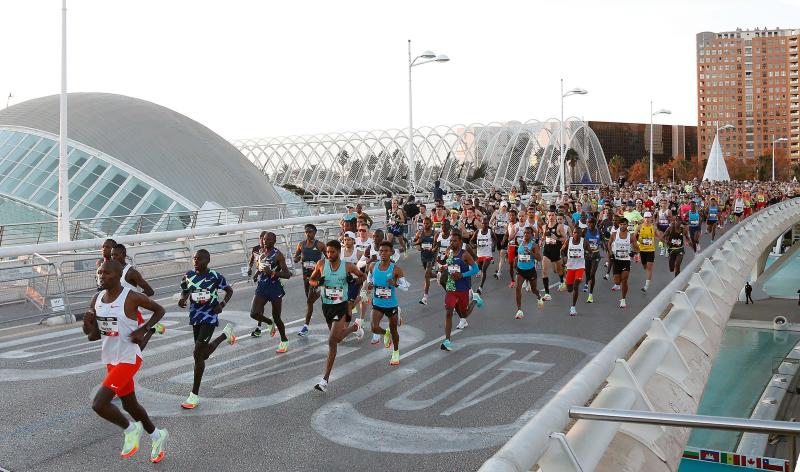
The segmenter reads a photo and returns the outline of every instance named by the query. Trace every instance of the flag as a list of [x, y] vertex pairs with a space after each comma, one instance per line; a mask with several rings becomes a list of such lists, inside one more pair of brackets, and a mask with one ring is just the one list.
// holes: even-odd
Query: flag
[[685, 458], [690, 459], [699, 460], [699, 453], [698, 451], [690, 450], [684, 450], [683, 455], [682, 457]]
[[779, 471], [784, 471], [785, 460], [778, 459], [772, 458], [774, 459], [763, 458], [762, 463], [762, 469], [766, 470]]
[[727, 453], [722, 451], [720, 459], [720, 463], [733, 465], [734, 463], [734, 456], [736, 455], [728, 452]]
[[702, 450], [700, 452], [700, 460], [702, 461], [715, 462], [719, 462], [720, 456], [720, 451]]
[[760, 469], [762, 465], [760, 457], [752, 457], [740, 456], [742, 457], [743, 465], [749, 468], [758, 468]]

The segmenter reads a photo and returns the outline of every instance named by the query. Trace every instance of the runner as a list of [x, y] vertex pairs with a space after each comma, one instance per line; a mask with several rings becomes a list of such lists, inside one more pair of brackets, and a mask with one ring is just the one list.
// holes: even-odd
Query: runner
[[543, 248], [542, 269], [543, 283], [545, 292], [544, 301], [551, 301], [548, 272], [551, 267], [553, 272], [559, 276], [561, 283], [564, 283], [561, 260], [561, 251], [562, 241], [567, 238], [564, 232], [563, 225], [558, 223], [555, 213], [552, 207], [547, 214], [547, 223], [541, 227], [541, 239], [544, 243]]
[[470, 302], [471, 277], [479, 272], [478, 265], [470, 254], [463, 248], [463, 241], [461, 233], [457, 230], [452, 230], [450, 236], [450, 245], [439, 262], [446, 266], [443, 271], [447, 274], [445, 304], [446, 311], [445, 326], [445, 339], [440, 346], [442, 350], [452, 351], [451, 337], [453, 312], [455, 311], [460, 318], [465, 319], [470, 315], [476, 305], [482, 305], [483, 301], [477, 293]]
[[618, 225], [618, 231], [612, 237], [610, 243], [610, 249], [614, 256], [613, 270], [615, 286], [619, 286], [621, 290], [620, 308], [626, 308], [626, 297], [628, 290], [628, 279], [630, 271], [631, 257], [631, 252], [638, 252], [638, 245], [635, 240], [631, 240], [631, 235], [628, 231], [628, 221], [624, 218], [620, 218]]
[[688, 231], [679, 218], [673, 218], [672, 224], [665, 233], [665, 238], [668, 244], [669, 258], [669, 270], [674, 273], [675, 278], [679, 275], [681, 266], [685, 251], [684, 249], [685, 241], [689, 239]]
[[406, 225], [406, 215], [402, 208], [399, 207], [398, 201], [393, 199], [392, 201], [392, 205], [387, 222], [387, 240], [391, 243], [394, 239], [398, 239], [401, 253], [406, 252], [406, 242], [404, 237], [403, 226]]
[[495, 248], [499, 253], [497, 270], [494, 275], [495, 279], [499, 280], [502, 273], [502, 262], [507, 256], [508, 241], [505, 237], [508, 228], [509, 220], [508, 203], [502, 200], [498, 209], [492, 215], [490, 222], [490, 227], [492, 228], [495, 241]]
[[569, 313], [570, 316], [577, 316], [576, 304], [578, 297], [578, 286], [583, 279], [587, 263], [587, 255], [591, 250], [587, 239], [581, 237], [582, 230], [576, 225], [572, 230], [572, 237], [564, 242], [564, 246], [567, 251], [566, 276], [566, 283], [567, 291], [572, 294], [572, 303]]
[[[407, 291], [409, 285], [405, 279], [402, 270], [390, 259], [394, 250], [390, 242], [384, 240], [379, 247], [379, 262], [375, 262], [370, 265], [367, 286], [370, 291], [373, 305], [371, 327], [373, 334], [383, 337], [385, 349], [394, 346], [389, 365], [399, 365], [399, 328], [402, 324], [399, 311], [399, 303], [397, 297], [396, 290], [399, 286]], [[384, 315], [389, 319], [389, 329], [380, 328], [380, 323]]]
[[733, 207], [733, 214], [736, 220], [736, 224], [740, 222], [743, 216], [745, 203], [743, 198], [739, 194], [737, 188], [737, 195]]
[[[340, 256], [343, 261], [355, 265], [359, 270], [363, 270], [359, 266], [360, 258], [355, 243], [356, 235], [352, 232], [344, 232], [343, 239], [344, 244]], [[358, 309], [361, 305], [362, 300], [361, 293], [363, 284], [353, 277], [348, 276], [348, 286], [347, 299], [349, 304], [348, 308], [351, 315], [355, 309], [358, 314]], [[361, 312], [358, 317], [362, 322], [366, 314]]]
[[[370, 258], [370, 254], [373, 241], [369, 233], [369, 229], [366, 223], [361, 223], [358, 228], [358, 232], [354, 243], [358, 256], [357, 268], [363, 272], [366, 270]], [[362, 284], [362, 288], [358, 298], [360, 301], [358, 308], [359, 318], [363, 321], [367, 315], [369, 303], [369, 297]]]
[[669, 227], [670, 223], [670, 219], [672, 216], [670, 209], [669, 211], [667, 200], [663, 198], [659, 201], [659, 207], [657, 211], [657, 216], [656, 235], [661, 256], [666, 256], [666, 247], [664, 233]]
[[303, 278], [306, 301], [306, 311], [304, 324], [297, 333], [300, 336], [306, 336], [309, 331], [309, 325], [311, 321], [314, 303], [319, 299], [320, 295], [319, 291], [316, 287], [312, 287], [309, 282], [310, 276], [318, 262], [323, 258], [326, 251], [325, 245], [320, 241], [316, 240], [317, 227], [312, 224], [306, 224], [304, 230], [306, 239], [297, 245], [296, 252], [294, 258], [294, 263], [302, 263]]
[[362, 284], [366, 276], [353, 265], [340, 259], [341, 245], [338, 240], [330, 240], [325, 247], [327, 258], [317, 262], [309, 278], [309, 284], [315, 288], [322, 285], [321, 293], [323, 314], [330, 331], [328, 344], [329, 348], [324, 375], [319, 383], [315, 385], [315, 389], [326, 392], [337, 351], [338, 344], [350, 333], [356, 333], [357, 339], [361, 339], [364, 333], [361, 327], [361, 322], [358, 318], [352, 326], [348, 326], [351, 318], [345, 293], [348, 283], [347, 279], [350, 274]]
[[444, 206], [444, 202], [441, 200], [436, 200], [435, 204], [435, 208], [431, 216], [434, 231], [441, 232], [442, 224], [449, 217], [448, 212]]
[[[152, 297], [155, 292], [136, 269], [126, 261], [127, 255], [125, 246], [121, 244], [116, 244], [111, 252], [111, 258], [123, 267], [120, 282], [123, 288], [127, 288], [135, 292], [140, 292], [148, 297]], [[143, 340], [140, 344], [140, 347], [143, 351], [154, 333], [164, 334], [167, 328], [161, 323], [156, 323], [151, 330], [146, 333]], [[138, 321], [142, 323], [141, 313], [138, 313]]]
[[690, 206], [690, 210], [687, 214], [688, 227], [692, 248], [695, 253], [699, 251], [699, 244], [701, 229], [701, 217], [700, 213], [697, 209], [697, 205], [693, 200]]
[[586, 263], [585, 270], [587, 282], [584, 286], [584, 291], [588, 291], [587, 303], [593, 303], [593, 291], [595, 287], [596, 272], [600, 262], [601, 257], [600, 253], [600, 249], [603, 245], [603, 241], [601, 233], [597, 226], [596, 220], [592, 217], [588, 221], [588, 226], [584, 233], [584, 237], [588, 243], [589, 251], [586, 255]]
[[509, 210], [509, 220], [506, 231], [503, 238], [504, 243], [507, 247], [507, 253], [509, 265], [510, 282], [508, 286], [510, 288], [515, 288], [516, 284], [515, 272], [516, 258], [516, 251], [518, 246], [521, 242], [524, 235], [524, 227], [517, 221], [517, 210], [513, 208]]
[[[143, 406], [138, 403], [135, 393], [134, 377], [142, 364], [142, 353], [139, 344], [165, 314], [164, 308], [146, 296], [121, 286], [122, 265], [115, 261], [106, 261], [99, 265], [97, 272], [102, 290], [94, 295], [83, 319], [83, 331], [91, 342], [102, 339], [101, 358], [108, 372], [92, 402], [92, 409], [102, 418], [122, 428], [124, 433], [124, 442], [120, 457], [128, 459], [138, 451], [141, 433], [145, 430], [150, 436], [152, 445], [150, 459], [155, 464], [164, 458], [169, 432], [165, 429], [156, 429]], [[119, 396], [123, 409], [135, 420], [131, 423], [112, 402], [115, 396]], [[153, 314], [147, 322], [140, 322], [140, 309], [151, 310]]]
[[342, 217], [340, 221], [340, 226], [342, 233], [349, 231], [354, 232], [356, 231], [357, 219], [357, 215], [354, 210], [354, 205], [349, 202], [346, 206], [346, 213]]
[[517, 280], [515, 287], [515, 298], [517, 306], [517, 311], [515, 315], [515, 319], [521, 319], [525, 316], [522, 310], [522, 287], [525, 281], [528, 281], [531, 287], [531, 291], [537, 298], [537, 304], [539, 309], [543, 309], [544, 305], [544, 299], [542, 298], [537, 286], [536, 260], [541, 263], [542, 257], [539, 251], [539, 247], [533, 238], [534, 230], [532, 227], [525, 227], [523, 231], [523, 238], [516, 252]]
[[[106, 239], [101, 246], [101, 257], [96, 262], [96, 268], [98, 268], [105, 262], [112, 260], [111, 252], [118, 243], [113, 239]], [[98, 291], [100, 291], [100, 285], [98, 279]]]
[[[193, 256], [194, 270], [187, 271], [180, 285], [182, 294], [178, 304], [179, 308], [187, 308], [187, 300], [191, 299], [189, 306], [189, 316], [194, 338], [194, 376], [192, 390], [188, 397], [180, 406], [185, 409], [192, 409], [197, 407], [199, 403], [199, 390], [205, 366], [205, 362], [223, 341], [227, 341], [231, 346], [235, 343], [236, 337], [233, 333], [233, 325], [229, 323], [223, 328], [223, 333], [212, 341], [213, 332], [219, 323], [218, 317], [234, 293], [222, 274], [208, 268], [210, 261], [210, 253], [204, 249], [200, 249]], [[223, 300], [219, 300], [218, 290], [225, 291], [225, 296]]]
[[477, 262], [481, 270], [481, 282], [479, 286], [476, 290], [478, 294], [482, 294], [483, 288], [487, 278], [487, 271], [493, 260], [493, 234], [489, 226], [489, 218], [485, 217], [481, 224], [481, 228], [473, 234], [473, 243], [477, 248]]
[[719, 219], [719, 215], [720, 211], [716, 198], [712, 196], [706, 209], [705, 210], [705, 216], [707, 224], [707, 228], [706, 233], [711, 235], [711, 243], [713, 243], [715, 239], [716, 235], [716, 230]]
[[417, 232], [414, 241], [414, 245], [420, 246], [420, 255], [425, 277], [423, 297], [419, 301], [420, 304], [427, 305], [428, 301], [430, 285], [430, 280], [433, 276], [433, 267], [435, 263], [436, 255], [434, 247], [436, 243], [436, 234], [433, 228], [432, 218], [426, 217], [423, 220], [423, 228]]
[[652, 222], [652, 213], [645, 210], [643, 223], [638, 228], [635, 237], [639, 247], [641, 264], [645, 270], [646, 278], [641, 291], [646, 293], [652, 281], [654, 260], [655, 260], [655, 241], [656, 229]]
[[[257, 270], [254, 280], [257, 284], [254, 296], [251, 305], [251, 318], [258, 321], [258, 325], [251, 335], [259, 338], [261, 334], [260, 327], [262, 322], [271, 325], [270, 336], [275, 336], [277, 329], [281, 340], [276, 351], [278, 353], [285, 353], [288, 349], [285, 326], [281, 316], [282, 312], [282, 303], [285, 293], [281, 279], [289, 279], [291, 275], [283, 253], [275, 247], [276, 235], [272, 232], [263, 231], [260, 238], [262, 248], [257, 259]], [[271, 303], [272, 311], [272, 319], [264, 317], [264, 309], [267, 302]]]

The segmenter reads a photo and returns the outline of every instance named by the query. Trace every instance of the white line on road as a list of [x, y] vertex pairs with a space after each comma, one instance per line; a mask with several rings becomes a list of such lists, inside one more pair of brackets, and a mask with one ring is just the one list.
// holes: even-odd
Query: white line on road
[[[22, 324], [4, 328], [0, 328], [0, 331], [4, 331], [8, 330], [17, 329], [30, 326], [35, 326], [41, 324], [37, 322], [33, 322], [35, 323]], [[1, 472], [6, 469], [4, 469], [0, 468], [0, 472]]]
[[[401, 360], [406, 358], [434, 344], [442, 342], [446, 337], [443, 335], [411, 350], [400, 356]], [[463, 332], [463, 328], [462, 330], [457, 330], [451, 333], [451, 337]]]

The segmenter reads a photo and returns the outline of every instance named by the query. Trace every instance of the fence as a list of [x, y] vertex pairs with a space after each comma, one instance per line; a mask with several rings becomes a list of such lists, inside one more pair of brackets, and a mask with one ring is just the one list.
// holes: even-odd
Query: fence
[[[516, 434], [479, 469], [484, 472], [529, 472], [537, 463], [542, 471], [592, 471], [600, 463], [619, 430], [623, 431], [639, 445], [649, 450], [661, 466], [670, 461], [673, 469], [689, 432], [677, 429], [671, 433], [660, 427], [579, 420], [563, 433], [570, 420], [569, 408], [588, 404], [598, 408], [653, 410], [657, 407], [685, 411], [695, 411], [731, 309], [751, 268], [759, 257], [785, 229], [800, 221], [800, 199], [794, 199], [771, 207], [738, 224], [701, 253], [622, 330], [617, 336], [574, 377]], [[661, 389], [647, 389], [648, 382], [660, 383]], [[667, 398], [654, 398], [653, 390], [662, 392]], [[619, 454], [631, 454], [628, 449]]]

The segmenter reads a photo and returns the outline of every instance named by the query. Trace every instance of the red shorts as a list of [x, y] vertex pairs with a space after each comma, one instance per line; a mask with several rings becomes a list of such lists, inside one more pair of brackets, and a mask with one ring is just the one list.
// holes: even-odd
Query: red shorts
[[757, 202], [756, 205], [756, 209], [759, 210], [764, 208], [765, 206], [765, 202]]
[[516, 246], [509, 245], [507, 251], [508, 261], [511, 265], [515, 262], [516, 252]]
[[107, 364], [108, 373], [101, 385], [112, 390], [119, 397], [124, 397], [134, 392], [134, 377], [141, 365], [142, 359], [137, 356], [136, 364], [122, 363], [115, 365]]
[[448, 309], [456, 309], [457, 312], [461, 314], [465, 314], [467, 310], [469, 299], [469, 291], [447, 291], [445, 298], [445, 307]]
[[752, 207], [745, 207], [744, 210], [744, 216], [745, 218], [749, 217], [752, 213]]
[[566, 279], [565, 281], [567, 285], [574, 285], [575, 281], [579, 281], [583, 279], [585, 270], [583, 267], [578, 269], [571, 269], [567, 270], [566, 275]]
[[482, 257], [478, 257], [477, 262], [479, 265], [486, 261], [492, 261], [493, 259], [493, 257], [489, 256], [480, 256]]

